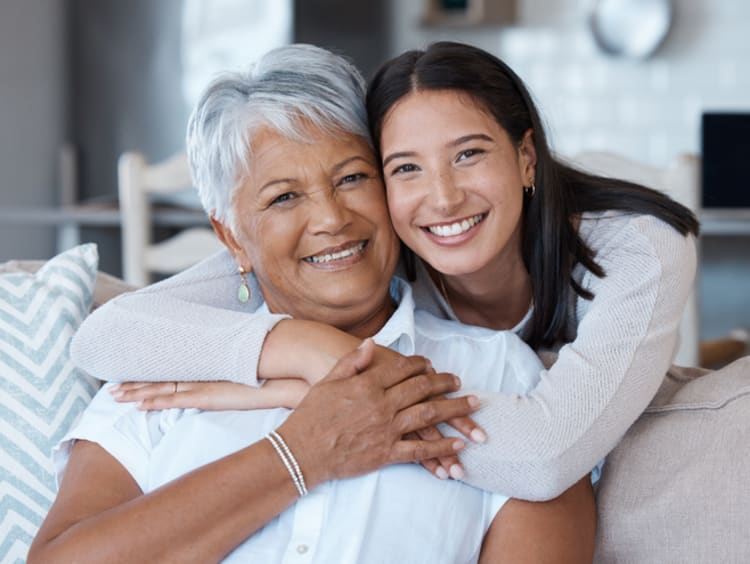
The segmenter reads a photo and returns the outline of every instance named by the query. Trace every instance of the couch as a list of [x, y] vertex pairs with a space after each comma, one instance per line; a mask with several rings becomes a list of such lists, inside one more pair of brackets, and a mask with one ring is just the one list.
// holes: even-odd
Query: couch
[[[596, 563], [750, 563], [750, 483], [744, 473], [750, 461], [750, 357], [745, 357], [718, 371], [672, 367], [652, 403], [607, 458], [597, 492], [599, 518]], [[98, 390], [99, 382], [75, 369], [67, 354], [69, 340], [88, 312], [119, 293], [134, 289], [120, 280], [97, 271], [96, 246], [87, 243], [45, 262], [21, 261], [0, 264], [0, 443], [0, 562], [23, 562], [29, 545], [55, 495], [54, 473], [49, 457], [50, 450]]]

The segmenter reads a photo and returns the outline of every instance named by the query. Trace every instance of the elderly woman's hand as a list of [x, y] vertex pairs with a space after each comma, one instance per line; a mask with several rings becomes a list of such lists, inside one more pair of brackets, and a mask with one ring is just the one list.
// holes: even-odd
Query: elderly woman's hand
[[404, 439], [407, 434], [430, 425], [470, 414], [479, 406], [476, 396], [459, 397], [446, 399], [439, 396], [458, 390], [461, 382], [453, 375], [434, 372], [428, 360], [418, 356], [396, 356], [392, 363], [372, 363], [376, 345], [368, 339], [360, 348], [343, 358], [328, 376], [312, 387], [305, 398], [279, 429], [298, 461], [309, 487], [328, 480], [357, 476], [393, 463], [412, 462], [453, 455], [464, 446], [464, 441], [456, 438]]

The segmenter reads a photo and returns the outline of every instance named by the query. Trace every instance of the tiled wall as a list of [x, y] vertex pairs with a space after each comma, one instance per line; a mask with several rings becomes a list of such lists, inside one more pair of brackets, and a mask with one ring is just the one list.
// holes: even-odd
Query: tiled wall
[[421, 46], [438, 39], [449, 38], [473, 43], [500, 56], [524, 79], [538, 102], [550, 130], [553, 147], [562, 154], [573, 155], [582, 150], [601, 149], [613, 150], [638, 160], [656, 165], [666, 164], [679, 152], [700, 152], [700, 115], [703, 110], [750, 110], [750, 3], [745, 0], [674, 0], [675, 19], [671, 31], [661, 49], [651, 58], [644, 60], [624, 60], [607, 56], [597, 49], [586, 26], [589, 0], [517, 0], [519, 11], [518, 25], [493, 29], [424, 29], [419, 24], [422, 5], [418, 2], [394, 2], [394, 52]]

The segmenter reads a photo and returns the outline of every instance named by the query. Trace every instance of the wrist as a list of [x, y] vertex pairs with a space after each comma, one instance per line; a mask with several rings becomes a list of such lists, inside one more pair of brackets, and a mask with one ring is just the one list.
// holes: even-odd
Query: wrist
[[279, 322], [267, 335], [262, 350], [258, 370], [258, 376], [266, 379], [297, 377], [312, 385], [323, 378], [336, 364], [340, 359], [359, 345], [361, 340], [326, 324], [306, 320], [286, 319]]

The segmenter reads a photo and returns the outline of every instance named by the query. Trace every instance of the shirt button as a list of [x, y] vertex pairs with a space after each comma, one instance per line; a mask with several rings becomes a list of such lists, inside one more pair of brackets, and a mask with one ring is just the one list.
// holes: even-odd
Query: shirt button
[[299, 554], [303, 554], [307, 553], [308, 550], [308, 546], [304, 544], [299, 544], [296, 549]]

